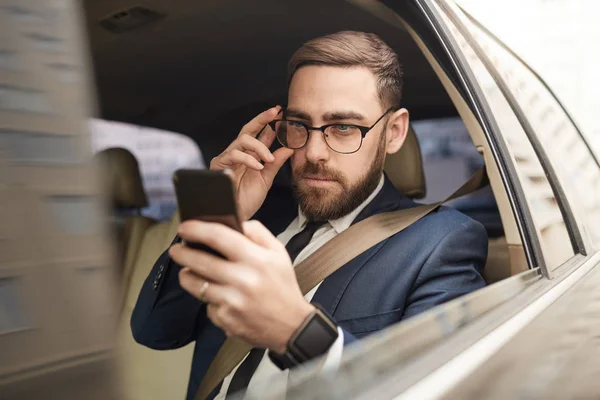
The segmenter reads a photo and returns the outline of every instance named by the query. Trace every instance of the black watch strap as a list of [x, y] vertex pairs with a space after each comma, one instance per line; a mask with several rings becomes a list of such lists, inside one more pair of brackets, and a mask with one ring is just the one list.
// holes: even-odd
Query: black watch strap
[[303, 323], [293, 335], [288, 344], [286, 353], [282, 355], [269, 351], [269, 356], [272, 362], [282, 370], [290, 368], [315, 358], [326, 353], [339, 336], [336, 324], [331, 316], [318, 305], [315, 304], [316, 309]]
[[282, 355], [280, 355], [269, 350], [268, 355], [270, 359], [279, 369], [284, 370], [291, 368], [300, 364], [300, 361], [296, 360], [287, 352]]

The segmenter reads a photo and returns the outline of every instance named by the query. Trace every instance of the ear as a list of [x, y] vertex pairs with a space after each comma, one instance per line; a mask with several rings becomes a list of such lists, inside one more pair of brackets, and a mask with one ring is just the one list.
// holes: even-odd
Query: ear
[[409, 112], [405, 108], [401, 108], [393, 113], [388, 120], [387, 125], [386, 150], [386, 154], [393, 154], [400, 150], [406, 138], [409, 125]]

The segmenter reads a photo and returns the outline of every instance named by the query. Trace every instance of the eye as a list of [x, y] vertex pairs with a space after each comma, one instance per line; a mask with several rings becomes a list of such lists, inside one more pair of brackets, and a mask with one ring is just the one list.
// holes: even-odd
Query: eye
[[337, 124], [330, 127], [330, 133], [335, 134], [341, 136], [351, 136], [355, 134], [356, 134], [357, 130], [356, 126], [348, 124]]
[[288, 121], [288, 124], [292, 127], [298, 129], [300, 129], [304, 127], [305, 126], [301, 123], [296, 121]]

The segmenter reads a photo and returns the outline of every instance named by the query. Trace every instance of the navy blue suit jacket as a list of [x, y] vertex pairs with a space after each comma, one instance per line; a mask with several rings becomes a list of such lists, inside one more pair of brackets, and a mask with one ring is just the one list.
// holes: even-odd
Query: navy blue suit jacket
[[[344, 330], [345, 344], [462, 295], [485, 286], [482, 274], [487, 255], [487, 233], [482, 225], [453, 209], [441, 207], [403, 231], [374, 246], [345, 265], [323, 281], [312, 301], [323, 306]], [[196, 341], [187, 398], [192, 400], [203, 377], [225, 338], [224, 333], [210, 322], [206, 315], [205, 306], [182, 289], [178, 281], [179, 266], [172, 262], [165, 251], [157, 261], [142, 288], [131, 319], [131, 328], [136, 341], [151, 348], [159, 350], [175, 349]], [[358, 216], [354, 223], [377, 213], [414, 207], [418, 204], [400, 194], [386, 177], [382, 190]], [[261, 218], [261, 211], [256, 216], [276, 235], [281, 233], [297, 215], [297, 207], [292, 204], [277, 214]], [[268, 201], [262, 209], [268, 212]]]

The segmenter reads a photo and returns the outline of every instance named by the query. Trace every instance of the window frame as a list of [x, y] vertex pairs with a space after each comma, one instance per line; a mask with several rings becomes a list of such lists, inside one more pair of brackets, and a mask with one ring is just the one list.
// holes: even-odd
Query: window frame
[[[455, 0], [452, 0], [470, 22], [493, 42], [509, 54], [529, 72], [556, 103], [574, 130], [579, 139], [584, 146], [588, 154], [600, 171], [600, 157], [598, 157], [586, 135], [584, 135], [581, 128], [571, 115], [565, 106], [543, 78], [527, 63], [507, 45], [476, 19]], [[593, 242], [586, 229], [587, 224], [582, 219], [582, 215], [578, 212], [582, 211], [580, 203], [573, 200], [569, 201], [569, 196], [565, 194], [565, 202], [572, 205], [572, 209], [577, 210], [577, 213], [570, 212], [575, 219], [574, 224], [578, 226], [583, 226], [584, 229], [580, 229], [583, 250], [580, 254], [585, 255], [598, 249], [598, 244]], [[539, 142], [539, 147], [545, 152], [545, 147], [532, 124], [529, 124], [529, 119], [523, 111], [523, 115], [528, 125], [531, 129], [531, 133], [526, 131], [527, 135], [533, 136], [535, 141]], [[519, 101], [506, 84], [506, 90], [514, 100], [515, 106], [522, 110]], [[505, 80], [497, 70], [498, 79]], [[560, 187], [560, 179], [556, 174], [555, 178]], [[546, 156], [549, 165], [552, 166], [552, 161]], [[493, 65], [489, 68], [497, 69]]]
[[[457, 78], [455, 84], [477, 120], [490, 147], [491, 155], [498, 168], [510, 204], [514, 214], [516, 225], [519, 230], [527, 262], [531, 269], [538, 267], [545, 270], [545, 264], [541, 249], [541, 244], [534, 228], [533, 218], [525, 200], [525, 195], [520, 182], [517, 171], [510, 159], [510, 153], [507, 146], [501, 138], [500, 130], [495, 120], [491, 118], [493, 114], [475, 77], [457, 44], [439, 16], [433, 13], [431, 4], [424, 0], [413, 0], [419, 10], [428, 20], [430, 29], [434, 33], [435, 39], [445, 54], [436, 55], [438, 59], [442, 57], [447, 58], [439, 60], [442, 66]], [[395, 7], [391, 0], [382, 0], [395, 12], [400, 12], [399, 7]]]
[[[544, 171], [557, 202], [569, 236], [574, 255], [587, 256], [586, 244], [577, 223], [574, 213], [547, 155], [525, 114], [499, 73], [483, 50], [459, 18], [445, 4], [445, 0], [431, 0], [440, 8], [460, 32], [487, 70], [502, 93], [529, 140]], [[494, 119], [495, 118], [474, 74], [455, 41], [451, 32], [444, 25], [444, 30], [447, 35], [446, 39], [460, 62], [464, 75], [468, 78], [479, 102], [485, 103], [486, 112], [484, 116], [492, 123], [494, 135], [500, 145], [498, 150], [502, 153], [504, 163], [508, 164], [515, 174], [514, 178], [519, 184], [511, 187], [507, 185], [507, 191], [518, 189], [516, 196], [520, 201], [520, 206], [528, 211], [528, 219], [524, 221], [527, 226], [528, 234], [533, 241], [537, 263], [529, 266], [534, 267], [539, 266], [545, 277], [551, 279], [563, 271], [562, 265], [568, 264], [572, 257], [560, 266], [550, 271], [544, 260], [540, 240], [533, 226], [533, 219], [515, 168], [510, 161], [510, 157], [506, 146], [502, 140], [498, 140], [502, 134]], [[443, 25], [443, 21], [435, 21]], [[522, 235], [524, 245], [526, 240]], [[419, 2], [428, 0], [416, 0]]]
[[[428, 0], [416, 0], [399, 2], [392, 0], [381, 0], [378, 4], [387, 10], [382, 10], [383, 14], [390, 12], [405, 19], [409, 15], [420, 15], [410, 21], [412, 28], [419, 35], [448, 77], [475, 117], [490, 148], [491, 161], [497, 166], [500, 177], [506, 192], [507, 199], [512, 210], [515, 223], [520, 235], [527, 263], [531, 269], [538, 267], [544, 270], [546, 268], [541, 249], [541, 244], [536, 233], [532, 216], [516, 170], [510, 158], [510, 153], [504, 141], [501, 137], [500, 130], [495, 120], [491, 118], [492, 112], [476, 79], [457, 45], [438, 15], [432, 12], [432, 7]], [[404, 29], [402, 25], [397, 23], [393, 15], [380, 15], [380, 19]], [[364, 4], [367, 9], [374, 6]], [[362, 0], [357, 2], [362, 5]]]

